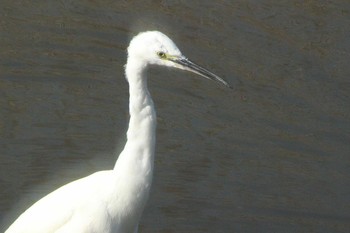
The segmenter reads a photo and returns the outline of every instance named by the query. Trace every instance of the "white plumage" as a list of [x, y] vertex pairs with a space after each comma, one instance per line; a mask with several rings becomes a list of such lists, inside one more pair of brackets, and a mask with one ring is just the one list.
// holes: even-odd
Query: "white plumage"
[[129, 83], [130, 102], [129, 104], [130, 118], [126, 144], [117, 161], [113, 170], [101, 171], [67, 184], [54, 191], [35, 203], [21, 215], [8, 229], [6, 233], [121, 233], [137, 232], [138, 224], [149, 194], [152, 181], [153, 171], [155, 140], [156, 118], [153, 102], [147, 88], [146, 68], [150, 65], [159, 65], [173, 67], [194, 72], [205, 77], [228, 85], [225, 81], [214, 74], [190, 61], [184, 57], [174, 43], [165, 34], [155, 31], [141, 33], [132, 39], [128, 48], [128, 59], [125, 68], [126, 77]]

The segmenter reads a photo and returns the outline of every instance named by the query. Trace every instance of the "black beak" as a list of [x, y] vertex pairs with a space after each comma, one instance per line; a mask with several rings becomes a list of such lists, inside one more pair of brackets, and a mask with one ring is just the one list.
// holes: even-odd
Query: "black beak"
[[185, 70], [190, 71], [194, 73], [198, 74], [206, 78], [220, 83], [226, 86], [227, 87], [232, 88], [226, 81], [213, 73], [184, 57], [173, 57], [175, 58], [170, 58], [168, 59], [175, 63], [176, 63], [178, 68]]

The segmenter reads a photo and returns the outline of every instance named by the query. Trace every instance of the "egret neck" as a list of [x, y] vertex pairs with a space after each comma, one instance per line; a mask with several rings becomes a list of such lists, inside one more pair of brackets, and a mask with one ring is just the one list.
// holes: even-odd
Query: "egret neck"
[[130, 103], [129, 107], [130, 117], [126, 144], [115, 165], [114, 170], [101, 171], [69, 183], [59, 188], [38, 201], [22, 214], [18, 218], [8, 229], [6, 233], [16, 233], [23, 232], [30, 233], [69, 232], [80, 233], [85, 232], [114, 233], [136, 233], [138, 229], [138, 224], [148, 198], [152, 181], [154, 161], [156, 124], [156, 115], [153, 102], [147, 88], [147, 80], [146, 73], [148, 65], [156, 65], [177, 68], [195, 73], [203, 77], [220, 83], [227, 87], [230, 87], [228, 83], [220, 77], [191, 61], [184, 56], [170, 38], [158, 31], [150, 31], [141, 33], [133, 38], [128, 48], [128, 57], [125, 69], [125, 74], [129, 84]]
[[146, 78], [147, 63], [139, 59], [134, 59], [129, 56], [125, 69], [126, 77], [129, 83], [129, 91], [130, 95], [129, 108], [130, 117], [128, 130], [127, 133], [127, 141], [123, 151], [120, 155], [116, 163], [114, 170], [121, 170], [128, 169], [128, 172], [123, 173], [128, 175], [127, 179], [130, 183], [130, 186], [135, 185], [136, 191], [141, 192], [145, 191], [148, 192], [152, 181], [154, 157], [155, 143], [156, 115], [153, 102], [147, 87], [147, 76]]

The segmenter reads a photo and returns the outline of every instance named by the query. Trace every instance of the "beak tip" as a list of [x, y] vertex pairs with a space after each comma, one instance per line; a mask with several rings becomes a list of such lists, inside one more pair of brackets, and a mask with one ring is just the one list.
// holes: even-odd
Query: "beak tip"
[[229, 85], [231, 84], [226, 83], [225, 86], [228, 88], [233, 90], [233, 86]]

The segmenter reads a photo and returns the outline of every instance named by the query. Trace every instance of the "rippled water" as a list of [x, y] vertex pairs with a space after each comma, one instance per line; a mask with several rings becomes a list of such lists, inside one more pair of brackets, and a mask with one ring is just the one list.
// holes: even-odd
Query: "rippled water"
[[350, 4], [346, 1], [242, 1], [217, 2], [133, 1], [98, 2], [52, 1], [39, 3], [27, 1], [1, 1], [0, 6], [0, 162], [0, 209], [1, 231], [32, 203], [61, 185], [99, 170], [111, 169], [124, 142], [128, 119], [128, 87], [123, 75], [123, 65], [126, 59], [125, 50], [131, 37], [140, 31], [157, 29], [172, 37], [184, 54], [228, 80], [235, 87], [233, 91], [186, 73], [164, 69], [151, 69], [149, 87], [156, 105], [158, 117], [156, 168], [152, 192], [140, 226], [140, 232], [347, 232], [350, 227], [350, 106], [350, 84], [349, 79], [350, 39]]

